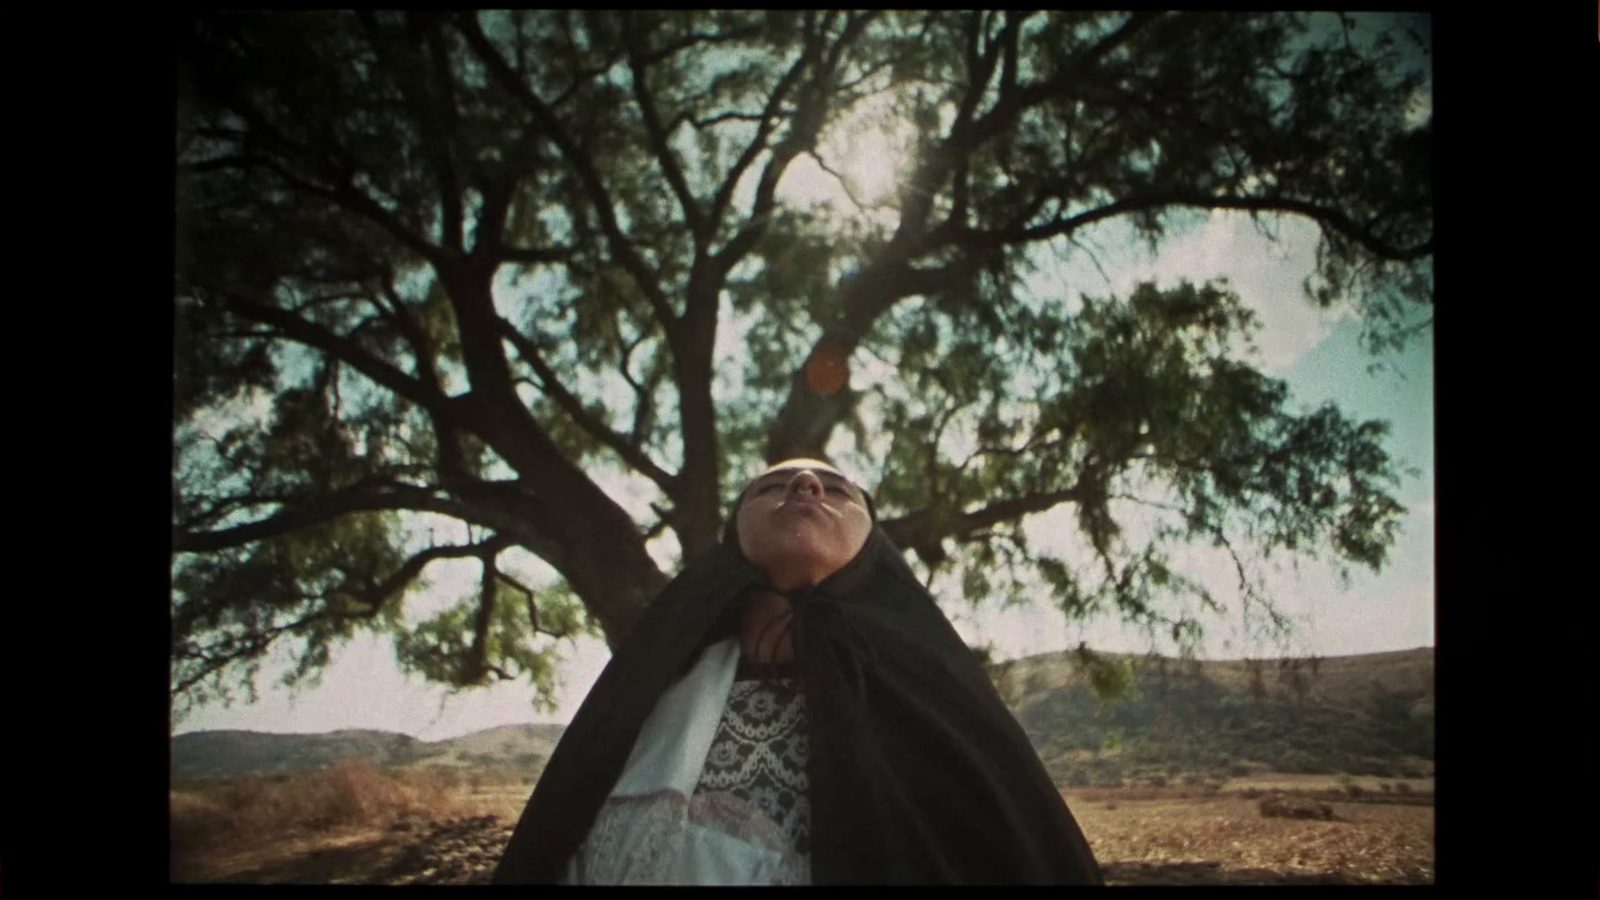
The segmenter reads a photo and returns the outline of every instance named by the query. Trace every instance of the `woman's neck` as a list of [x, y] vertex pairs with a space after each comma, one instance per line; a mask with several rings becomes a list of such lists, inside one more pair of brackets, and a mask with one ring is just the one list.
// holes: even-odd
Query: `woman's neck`
[[742, 657], [756, 662], [783, 664], [794, 661], [794, 650], [792, 613], [788, 600], [782, 595], [770, 589], [758, 588], [747, 599], [741, 619], [739, 633]]

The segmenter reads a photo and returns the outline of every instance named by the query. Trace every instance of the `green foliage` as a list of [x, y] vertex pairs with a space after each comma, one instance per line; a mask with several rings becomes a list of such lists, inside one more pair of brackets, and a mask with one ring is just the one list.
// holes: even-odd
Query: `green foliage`
[[[1248, 362], [1255, 320], [1225, 284], [1140, 285], [1123, 297], [1078, 297], [1032, 277], [1102, 219], [1155, 246], [1206, 208], [1248, 209], [1267, 230], [1284, 214], [1309, 215], [1322, 229], [1310, 302], [1354, 306], [1375, 352], [1398, 348], [1432, 307], [1431, 119], [1413, 117], [1428, 71], [1397, 19], [1289, 14], [519, 10], [472, 13], [401, 11], [209, 12], [186, 19], [180, 37], [174, 387], [174, 690], [195, 699], [247, 683], [281, 637], [300, 644], [297, 679], [316, 673], [352, 627], [390, 634], [409, 669], [456, 688], [485, 682], [480, 662], [548, 689], [556, 665], [506, 586], [475, 643], [486, 594], [413, 627], [398, 612], [405, 584], [376, 600], [372, 588], [473, 548], [423, 543], [421, 514], [448, 517], [548, 562], [561, 588], [537, 591], [541, 631], [597, 627], [618, 638], [664, 575], [643, 549], [663, 528], [690, 549], [715, 538], [716, 517], [682, 512], [726, 507], [744, 473], [795, 446], [834, 452], [866, 476], [882, 513], [942, 587], [972, 604], [1018, 602], [1043, 590], [1070, 619], [1111, 613], [1189, 649], [1223, 605], [1179, 552], [1198, 545], [1234, 555], [1246, 613], [1283, 625], [1250, 561], [1269, 553], [1381, 568], [1401, 517], [1384, 423], [1351, 421], [1335, 409], [1290, 411], [1285, 386]], [[900, 121], [911, 126], [897, 190], [875, 211], [800, 202], [776, 189], [802, 165], [844, 166], [830, 139]], [[806, 392], [800, 366], [824, 339], [850, 351], [851, 382], [826, 400]], [[1070, 506], [1075, 550], [1030, 547], [1023, 516]], [[675, 482], [692, 446], [717, 457], [710, 483]], [[648, 503], [613, 503], [597, 482], [622, 474], [643, 486]], [[1421, 749], [1422, 730], [1385, 711], [1385, 741]], [[1128, 688], [1127, 672], [1096, 675], [1107, 698]], [[333, 533], [349, 558], [311, 547]], [[1159, 523], [1146, 537], [1131, 522], [1147, 512]]]
[[1121, 700], [1137, 700], [1140, 692], [1134, 687], [1135, 680], [1133, 662], [1128, 658], [1115, 658], [1096, 653], [1081, 645], [1075, 652], [1076, 659], [1087, 675], [1093, 694], [1103, 704]]
[[348, 517], [313, 528], [276, 537], [222, 555], [180, 558], [173, 571], [172, 646], [174, 682], [185, 685], [190, 699], [176, 710], [180, 715], [194, 702], [231, 699], [232, 693], [216, 675], [219, 661], [236, 659], [249, 665], [241, 685], [252, 702], [255, 696], [254, 675], [273, 640], [291, 635], [301, 643], [296, 662], [280, 679], [285, 686], [313, 685], [332, 652], [360, 630], [379, 631], [396, 628], [399, 607], [391, 605], [372, 606], [367, 599], [373, 587], [400, 563], [393, 546], [394, 516], [385, 512]]
[[484, 657], [487, 668], [476, 671], [470, 662], [476, 637], [477, 597], [444, 610], [396, 638], [396, 659], [404, 670], [455, 688], [466, 688], [488, 681], [492, 672], [498, 680], [527, 679], [536, 689], [536, 708], [553, 712], [559, 654], [554, 643], [541, 647], [535, 640], [534, 620], [529, 607], [536, 604], [539, 632], [567, 636], [596, 632], [571, 592], [558, 588], [540, 591], [536, 600], [512, 585], [500, 585], [487, 633]]

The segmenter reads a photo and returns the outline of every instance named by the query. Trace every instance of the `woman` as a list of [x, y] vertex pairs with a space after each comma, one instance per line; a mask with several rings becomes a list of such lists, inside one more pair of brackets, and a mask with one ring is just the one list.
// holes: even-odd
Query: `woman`
[[502, 857], [496, 883], [708, 883], [724, 884], [1029, 883], [1102, 884], [1098, 867], [1066, 805], [984, 671], [879, 527], [869, 496], [829, 465], [815, 460], [791, 460], [771, 467], [742, 492], [720, 546], [670, 582], [603, 673], [558, 745]]

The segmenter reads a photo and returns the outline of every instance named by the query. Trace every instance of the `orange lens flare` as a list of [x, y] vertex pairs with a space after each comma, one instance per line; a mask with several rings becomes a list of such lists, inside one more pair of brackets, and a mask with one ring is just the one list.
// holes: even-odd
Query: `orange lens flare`
[[817, 350], [808, 361], [805, 367], [805, 376], [808, 385], [813, 392], [825, 396], [833, 394], [843, 388], [848, 378], [848, 361], [845, 354], [837, 347], [824, 347]]

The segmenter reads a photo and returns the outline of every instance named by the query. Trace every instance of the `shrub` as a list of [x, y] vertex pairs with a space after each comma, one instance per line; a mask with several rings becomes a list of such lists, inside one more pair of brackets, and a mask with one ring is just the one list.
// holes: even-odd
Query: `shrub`
[[1344, 787], [1347, 795], [1353, 798], [1358, 798], [1364, 795], [1365, 789], [1356, 784], [1349, 784]]
[[1332, 808], [1324, 803], [1304, 798], [1292, 797], [1278, 793], [1261, 798], [1258, 803], [1258, 810], [1263, 817], [1331, 820], [1333, 816]]
[[1407, 782], [1402, 781], [1395, 784], [1394, 788], [1397, 793], [1403, 795], [1410, 795], [1413, 791], [1412, 786]]
[[1194, 773], [1190, 773], [1183, 776], [1181, 782], [1185, 787], [1197, 787], [1201, 786], [1205, 783], [1205, 779], [1201, 775]]
[[1380, 782], [1379, 786], [1382, 793], [1387, 794], [1394, 792], [1394, 785], [1389, 782]]
[[1066, 775], [1066, 784], [1071, 787], [1088, 787], [1090, 782], [1089, 776], [1087, 772], [1081, 769], [1073, 769]]
[[1147, 781], [1148, 786], [1156, 788], [1164, 788], [1168, 786], [1168, 777], [1158, 774], [1150, 777]]
[[1231, 777], [1248, 777], [1251, 773], [1251, 767], [1237, 763], [1229, 766], [1228, 773]]

